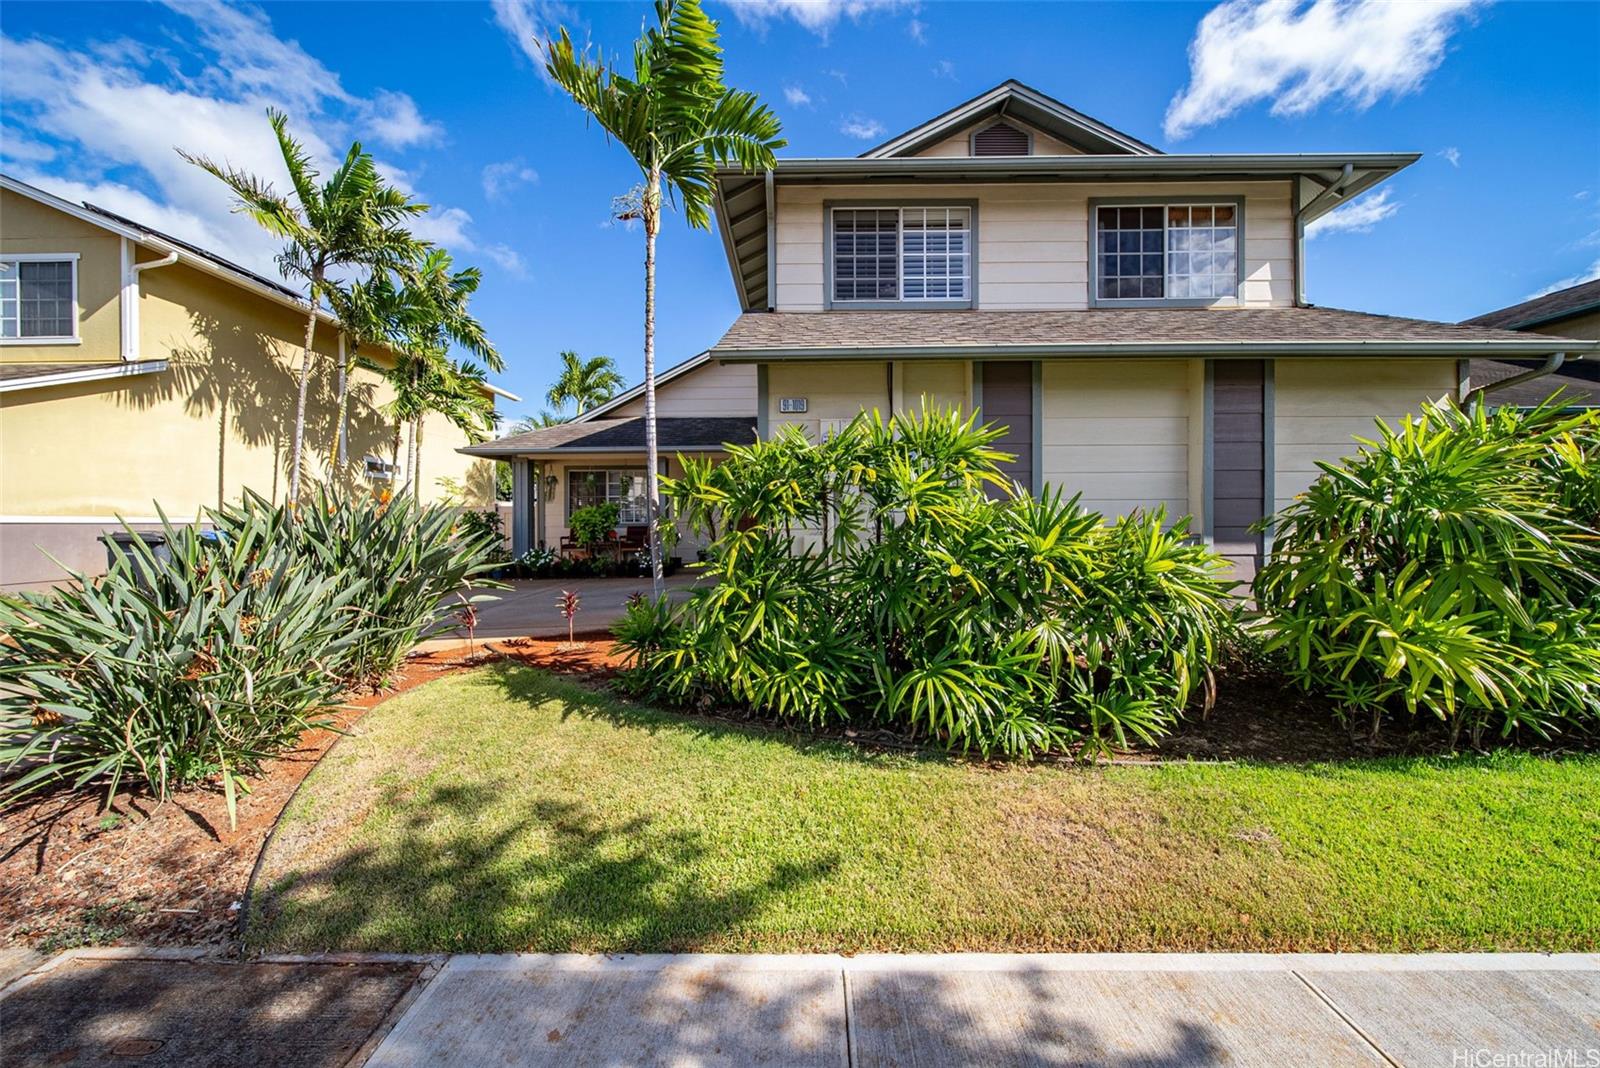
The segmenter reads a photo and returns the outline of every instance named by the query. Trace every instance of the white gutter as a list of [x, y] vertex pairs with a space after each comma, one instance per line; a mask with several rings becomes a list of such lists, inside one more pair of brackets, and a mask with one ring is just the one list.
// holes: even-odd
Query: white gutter
[[139, 275], [146, 270], [170, 266], [178, 262], [178, 251], [171, 248], [162, 259], [140, 263], [134, 260], [134, 249], [130, 239], [123, 237], [121, 241], [122, 271], [122, 284], [120, 302], [121, 343], [119, 352], [123, 361], [136, 361], [139, 357], [139, 339], [140, 333], [139, 302], [141, 293], [139, 281]]

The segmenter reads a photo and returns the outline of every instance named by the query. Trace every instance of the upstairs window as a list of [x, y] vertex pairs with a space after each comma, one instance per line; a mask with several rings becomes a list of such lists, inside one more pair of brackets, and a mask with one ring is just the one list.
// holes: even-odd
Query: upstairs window
[[0, 340], [11, 343], [62, 343], [77, 341], [76, 256], [29, 255], [0, 257]]
[[1239, 289], [1239, 206], [1235, 203], [1185, 203], [1154, 205], [1098, 205], [1095, 210], [1096, 242], [1095, 295], [1100, 302], [1143, 301], [1210, 303], [1218, 298], [1237, 298]]
[[934, 304], [970, 306], [972, 298], [972, 208], [953, 206], [831, 209], [831, 300], [835, 305]]

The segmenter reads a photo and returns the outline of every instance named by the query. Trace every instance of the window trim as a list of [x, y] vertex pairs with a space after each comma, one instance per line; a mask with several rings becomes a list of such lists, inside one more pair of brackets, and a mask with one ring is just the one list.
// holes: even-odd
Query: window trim
[[[82, 254], [76, 252], [54, 253], [0, 253], [0, 262], [70, 262], [72, 286], [72, 335], [65, 336], [0, 338], [0, 346], [30, 346], [81, 345], [81, 318], [82, 310], [79, 298], [79, 262]], [[19, 308], [19, 332], [21, 327]]]
[[[968, 310], [976, 308], [979, 283], [979, 218], [978, 201], [973, 198], [912, 198], [906, 199], [830, 200], [823, 201], [824, 241], [824, 265], [823, 288], [824, 308], [828, 310]], [[967, 298], [959, 300], [898, 299], [891, 301], [835, 301], [834, 296], [834, 212], [838, 210], [900, 208], [960, 208], [970, 210], [969, 294]], [[897, 234], [897, 263], [899, 258], [898, 245], [901, 237]]]
[[[1088, 201], [1088, 306], [1092, 308], [1173, 308], [1235, 307], [1244, 305], [1243, 290], [1246, 277], [1246, 198], [1242, 195], [1176, 195], [1163, 197], [1114, 197], [1092, 198]], [[1102, 207], [1210, 206], [1234, 205], [1236, 221], [1236, 295], [1228, 297], [1103, 298], [1099, 296], [1100, 275], [1098, 209]]]
[[[573, 511], [572, 500], [574, 484], [572, 475], [599, 472], [637, 472], [640, 477], [646, 477], [648, 473], [648, 464], [642, 461], [637, 466], [604, 464], [600, 465], [567, 466], [564, 470], [564, 481], [563, 504], [565, 525], [570, 529], [570, 522]], [[628, 526], [642, 524], [625, 520], [619, 515], [618, 529]]]

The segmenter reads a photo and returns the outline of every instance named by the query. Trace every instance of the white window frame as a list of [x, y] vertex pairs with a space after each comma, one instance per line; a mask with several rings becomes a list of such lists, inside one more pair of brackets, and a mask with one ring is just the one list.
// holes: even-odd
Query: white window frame
[[[8, 346], [81, 345], [81, 307], [79, 299], [79, 263], [81, 254], [76, 252], [55, 253], [0, 253], [0, 263], [49, 262], [70, 262], [72, 287], [72, 335], [65, 336], [0, 338], [0, 345]], [[20, 335], [21, 324], [20, 309], [20, 281], [19, 277], [19, 297], [18, 330]]]
[[[825, 203], [824, 292], [825, 308], [845, 310], [902, 309], [971, 309], [977, 306], [978, 274], [978, 204], [976, 200], [942, 199], [938, 200], [847, 201]], [[835, 218], [839, 211], [894, 211], [897, 217], [895, 243], [896, 298], [890, 300], [875, 298], [867, 299], [839, 298], [835, 296]], [[966, 294], [962, 297], [905, 297], [905, 212], [928, 210], [955, 210], [968, 212], [966, 271], [960, 278], [965, 282]], [[951, 280], [958, 276], [939, 276]]]
[[[574, 476], [601, 473], [606, 476], [606, 488], [607, 494], [605, 501], [596, 503], [619, 503], [619, 515], [618, 526], [643, 525], [649, 523], [648, 514], [642, 519], [630, 519], [625, 513], [624, 499], [614, 499], [609, 496], [610, 482], [610, 475], [614, 473], [621, 474], [628, 478], [638, 477], [645, 480], [648, 487], [647, 470], [646, 465], [632, 466], [596, 466], [568, 467], [565, 472], [567, 484], [565, 495], [566, 514], [569, 527], [572, 513], [576, 510], [573, 503], [573, 495], [575, 487]], [[646, 513], [648, 513], [648, 489], [646, 490]]]
[[[1088, 206], [1090, 240], [1089, 307], [1201, 307], [1234, 306], [1242, 303], [1246, 276], [1245, 247], [1245, 197], [1216, 196], [1091, 199]], [[1170, 243], [1169, 209], [1174, 208], [1234, 208], [1235, 254], [1234, 292], [1230, 295], [1202, 297], [1100, 297], [1101, 265], [1099, 210], [1109, 208], [1158, 208], [1162, 214], [1162, 278], [1164, 291], [1168, 283], [1171, 259], [1175, 252]]]

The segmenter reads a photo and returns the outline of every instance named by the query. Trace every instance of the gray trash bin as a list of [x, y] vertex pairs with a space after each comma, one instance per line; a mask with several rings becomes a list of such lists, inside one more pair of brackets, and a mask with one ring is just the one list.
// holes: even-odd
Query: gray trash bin
[[136, 539], [141, 541], [148, 547], [158, 563], [165, 565], [171, 561], [171, 551], [166, 534], [159, 532], [135, 532], [119, 531], [102, 535], [102, 540], [107, 550], [108, 567], [114, 566], [119, 558], [128, 557], [132, 561], [137, 561], [137, 552], [133, 547]]

